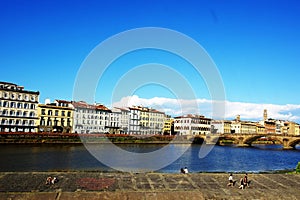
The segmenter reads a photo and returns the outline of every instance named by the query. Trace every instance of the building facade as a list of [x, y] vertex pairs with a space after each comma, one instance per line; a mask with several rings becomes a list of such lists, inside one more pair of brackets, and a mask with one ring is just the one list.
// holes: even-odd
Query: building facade
[[129, 109], [125, 108], [119, 108], [115, 107], [111, 110], [121, 113], [119, 121], [120, 130], [120, 134], [129, 134], [129, 129], [130, 117], [129, 119], [130, 113]]
[[141, 114], [140, 109], [139, 109], [136, 107], [129, 107], [129, 134], [140, 134], [140, 123], [141, 119], [140, 114]]
[[122, 111], [118, 109], [113, 108], [112, 110], [111, 108], [111, 111], [109, 121], [108, 127], [110, 135], [111, 134], [120, 134], [121, 132], [121, 119]]
[[98, 104], [92, 105], [82, 101], [77, 102], [73, 101], [72, 104], [74, 108], [74, 132], [83, 134], [86, 133], [109, 133], [109, 123], [111, 112], [111, 110], [101, 104]]
[[36, 132], [37, 130], [38, 119], [37, 112], [37, 108], [39, 100], [39, 92], [24, 90], [24, 87], [13, 83], [4, 82], [0, 82], [0, 132]]
[[203, 116], [198, 115], [194, 115], [188, 114], [190, 115], [187, 115], [175, 117], [174, 122], [174, 132], [178, 135], [199, 135], [204, 134], [202, 135], [210, 134], [211, 132], [211, 119], [207, 118], [206, 118]]
[[172, 135], [174, 131], [172, 130], [174, 126], [174, 121], [173, 117], [172, 119], [170, 115], [166, 115], [164, 120], [163, 135]]
[[231, 132], [231, 121], [225, 120], [212, 120], [211, 125], [211, 133], [216, 134], [230, 134]]
[[38, 107], [38, 118], [39, 116], [38, 130], [39, 132], [66, 133], [72, 133], [73, 131], [73, 117], [74, 109], [71, 103], [71, 102], [66, 101], [62, 100], [57, 100], [52, 103], [39, 104]]

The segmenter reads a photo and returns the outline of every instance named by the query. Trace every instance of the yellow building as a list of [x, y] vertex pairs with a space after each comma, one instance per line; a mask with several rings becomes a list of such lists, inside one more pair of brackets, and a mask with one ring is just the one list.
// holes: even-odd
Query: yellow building
[[147, 135], [149, 131], [150, 127], [149, 126], [149, 109], [145, 107], [139, 107], [141, 106], [137, 107], [140, 111], [140, 133], [143, 135]]
[[38, 128], [39, 132], [48, 132], [67, 133], [71, 133], [74, 131], [72, 130], [73, 124], [73, 114], [74, 108], [71, 103], [71, 102], [61, 100], [57, 100], [53, 103], [39, 104], [38, 107], [38, 111], [39, 121]]
[[17, 85], [13, 83], [4, 82], [0, 82], [0, 132], [36, 132], [37, 130], [38, 117], [37, 114], [37, 107], [39, 100], [39, 92], [24, 90], [24, 87]]
[[260, 124], [256, 124], [256, 133], [259, 134], [264, 134], [265, 132], [265, 127], [264, 126]]
[[172, 125], [174, 121], [175, 120], [168, 115], [167, 114], [164, 121], [163, 134], [166, 135], [171, 135], [172, 133]]

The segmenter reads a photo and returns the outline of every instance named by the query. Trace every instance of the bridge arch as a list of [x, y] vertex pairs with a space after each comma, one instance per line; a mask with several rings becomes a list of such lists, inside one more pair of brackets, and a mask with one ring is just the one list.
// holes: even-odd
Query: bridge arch
[[246, 136], [243, 142], [243, 143], [249, 145], [250, 147], [252, 143], [258, 139], [267, 136], [265, 135], [256, 135], [252, 136], [246, 137], [248, 136]]
[[287, 143], [288, 147], [294, 148], [295, 150], [295, 146], [298, 144], [300, 144], [300, 138], [296, 138], [298, 139], [295, 139]]

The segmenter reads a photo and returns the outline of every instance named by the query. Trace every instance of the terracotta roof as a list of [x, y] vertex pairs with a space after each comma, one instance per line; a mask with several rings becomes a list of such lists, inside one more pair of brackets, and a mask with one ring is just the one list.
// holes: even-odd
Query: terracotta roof
[[97, 110], [101, 110], [110, 111], [110, 109], [109, 109], [103, 105], [101, 104], [92, 105], [87, 103], [83, 101], [76, 102], [74, 101], [73, 100], [72, 105], [76, 108], [83, 108]]
[[57, 101], [59, 103], [73, 103], [70, 101], [64, 100], [60, 100], [56, 99], [55, 101]]

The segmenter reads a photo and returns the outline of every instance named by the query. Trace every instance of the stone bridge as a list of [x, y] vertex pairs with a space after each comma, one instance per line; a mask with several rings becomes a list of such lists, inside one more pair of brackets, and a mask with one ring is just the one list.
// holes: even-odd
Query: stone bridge
[[283, 149], [294, 149], [297, 144], [300, 144], [300, 136], [289, 135], [269, 134], [239, 134], [235, 133], [237, 134], [220, 134], [200, 135], [194, 137], [197, 138], [202, 138], [205, 142], [207, 144], [214, 144], [218, 143], [221, 139], [229, 139], [235, 141], [235, 143], [239, 146], [251, 146], [252, 142], [253, 142], [260, 138], [266, 137], [270, 139], [270, 140], [277, 141], [283, 145]]

